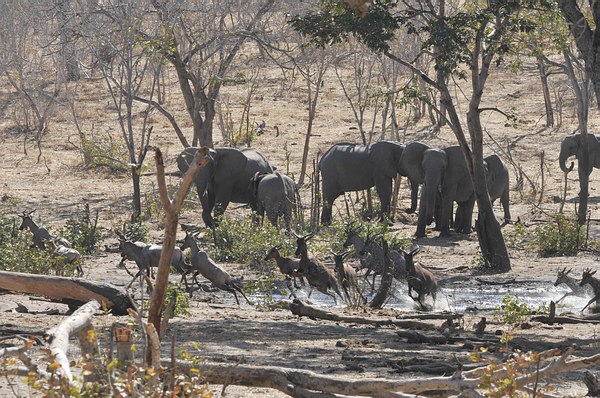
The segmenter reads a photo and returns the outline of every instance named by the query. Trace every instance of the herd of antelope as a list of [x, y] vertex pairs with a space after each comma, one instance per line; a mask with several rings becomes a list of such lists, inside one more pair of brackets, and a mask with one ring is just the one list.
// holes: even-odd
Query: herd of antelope
[[[439, 288], [437, 279], [433, 273], [422, 264], [412, 259], [419, 251], [418, 245], [409, 251], [389, 249], [386, 254], [380, 242], [383, 238], [381, 234], [367, 234], [366, 238], [360, 237], [360, 227], [350, 222], [345, 229], [346, 240], [343, 245], [347, 250], [352, 246], [359, 263], [356, 269], [344, 261], [351, 254], [350, 249], [340, 254], [330, 250], [335, 266], [331, 269], [309, 250], [308, 243], [314, 234], [296, 235], [296, 257], [288, 257], [281, 255], [281, 245], [274, 245], [263, 260], [274, 260], [279, 270], [284, 276], [291, 296], [308, 283], [310, 299], [313, 288], [330, 297], [336, 302], [339, 297], [347, 303], [366, 302], [366, 298], [357, 283], [357, 271], [364, 270], [363, 276], [369, 285], [368, 278], [372, 274], [371, 293], [375, 286], [375, 277], [385, 272], [387, 260], [389, 274], [396, 280], [406, 283], [408, 296], [425, 309], [425, 297], [430, 295], [434, 302]], [[200, 285], [197, 278], [199, 274], [219, 289], [232, 293], [239, 305], [238, 293], [250, 304], [242, 289], [225, 269], [214, 261], [199, 245], [197, 240], [199, 228], [183, 228], [186, 236], [174, 250], [171, 261], [172, 268], [183, 276], [181, 280], [191, 295], [194, 284]], [[121, 264], [133, 278], [126, 288], [131, 286], [138, 277], [150, 278], [152, 269], [158, 266], [163, 246], [131, 240], [126, 234], [118, 233]], [[29, 229], [32, 233], [33, 247], [49, 251], [58, 261], [60, 267], [74, 262], [79, 276], [83, 276], [83, 270], [78, 263], [82, 255], [65, 239], [49, 233], [47, 229], [36, 224], [31, 217], [32, 212], [19, 214], [22, 220], [19, 230]], [[564, 284], [570, 289], [556, 303], [571, 295], [592, 297], [581, 311], [585, 310], [594, 302], [600, 302], [600, 280], [593, 275], [597, 273], [589, 268], [584, 270], [580, 280], [570, 276], [572, 269], [565, 268], [559, 270], [554, 286]], [[127, 260], [135, 262], [139, 271], [135, 275], [124, 266]], [[191, 251], [190, 263], [186, 263], [184, 253], [187, 248]], [[192, 274], [192, 287], [188, 283], [187, 277]]]

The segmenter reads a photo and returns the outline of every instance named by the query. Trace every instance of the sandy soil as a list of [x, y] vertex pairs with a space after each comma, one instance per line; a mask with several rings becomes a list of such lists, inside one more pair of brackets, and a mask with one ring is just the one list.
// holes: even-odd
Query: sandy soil
[[[283, 366], [306, 369], [349, 379], [368, 377], [395, 378], [430, 377], [423, 373], [405, 370], [408, 364], [469, 362], [468, 355], [472, 350], [462, 343], [438, 346], [406, 343], [393, 327], [370, 327], [298, 318], [286, 310], [267, 310], [245, 304], [238, 307], [231, 295], [211, 291], [195, 293], [190, 318], [173, 320], [180, 346], [190, 348], [195, 341], [201, 344], [197, 354], [209, 361]], [[31, 142], [15, 128], [13, 95], [7, 95], [5, 84], [0, 99], [0, 137], [3, 152], [0, 158], [0, 210], [9, 215], [36, 208], [36, 218], [56, 230], [85, 203], [100, 211], [101, 224], [108, 229], [116, 227], [129, 217], [131, 183], [127, 177], [82, 168], [80, 154], [76, 148], [77, 136], [68, 112], [60, 110], [43, 141], [41, 158]], [[512, 271], [504, 275], [476, 277], [473, 261], [477, 254], [476, 234], [440, 239], [430, 230], [428, 237], [417, 242], [423, 248], [418, 260], [434, 269], [444, 289], [435, 310], [453, 310], [459, 306], [453, 295], [468, 290], [473, 292], [465, 306], [470, 307], [461, 325], [467, 335], [483, 315], [489, 319], [485, 337], [500, 340], [495, 331], [504, 329], [493, 312], [503, 294], [498, 287], [480, 282], [516, 280], [504, 288], [544, 302], [561, 297], [565, 289], [552, 288], [557, 268], [567, 266], [578, 276], [585, 267], [598, 267], [598, 254], [580, 252], [579, 256], [542, 258], [530, 249], [511, 249]], [[498, 114], [484, 115], [485, 127], [503, 148], [510, 146], [513, 158], [540, 188], [540, 152], [545, 152], [545, 183], [542, 204], [534, 204], [529, 188], [511, 191], [511, 213], [531, 228], [559, 208], [553, 197], [560, 196], [562, 175], [557, 162], [560, 141], [575, 125], [571, 104], [565, 103], [561, 128], [542, 129], [543, 104], [535, 69], [518, 75], [502, 71], [491, 79], [486, 102], [502, 109], [515, 108], [518, 118], [516, 126], [507, 126]], [[263, 151], [280, 170], [286, 171], [285, 144], [290, 154], [289, 173], [298, 176], [307, 117], [304, 89], [281, 91], [275, 70], [267, 72], [264, 84], [253, 100], [252, 116], [256, 121], [265, 120], [268, 129], [251, 144]], [[577, 345], [576, 357], [598, 353], [597, 325], [548, 325], [529, 321], [525, 327], [515, 330], [511, 346], [525, 351]], [[311, 145], [311, 158], [335, 142], [360, 140], [350, 110], [334, 78], [330, 76], [326, 81]], [[61, 321], [66, 306], [31, 299], [23, 295], [3, 294], [0, 298], [0, 324], [41, 331]], [[118, 136], [118, 126], [111, 112], [101, 81], [90, 81], [83, 84], [78, 104], [83, 128], [99, 136]], [[86, 277], [125, 286], [130, 278], [123, 269], [116, 268], [120, 258], [117, 254], [100, 253], [85, 260]], [[168, 124], [158, 116], [153, 116], [155, 134], [152, 142], [162, 147], [170, 169], [181, 148]], [[421, 140], [432, 146], [444, 146], [455, 143], [451, 132], [444, 130], [433, 135], [425, 124], [407, 128], [404, 141]], [[594, 171], [590, 182], [591, 241], [600, 241], [600, 172]], [[405, 299], [405, 286], [397, 285], [398, 305], [378, 311], [359, 311], [363, 317], [390, 318], [415, 311], [416, 307]], [[583, 396], [586, 391], [578, 371], [552, 381], [561, 396]], [[228, 387], [228, 397], [281, 397], [281, 393], [267, 390]], [[409, 237], [415, 229], [415, 216], [401, 215], [394, 227], [399, 233]], [[258, 275], [244, 264], [225, 264], [233, 275], [254, 278]], [[173, 96], [166, 105], [176, 110], [180, 120], [185, 120], [175, 84], [171, 79]], [[572, 172], [566, 209], [572, 213], [578, 188]], [[243, 87], [225, 87], [224, 94], [233, 104], [244, 95]], [[104, 330], [117, 319], [112, 316], [97, 316], [96, 324]], [[558, 310], [578, 312], [584, 299], [567, 301], [567, 305]], [[149, 175], [142, 178], [145, 194], [155, 189], [154, 176]], [[181, 219], [201, 224], [199, 211], [187, 211]], [[152, 234], [156, 242], [161, 240], [160, 223], [154, 220]], [[401, 209], [408, 205], [408, 190], [403, 186]], [[17, 302], [29, 307], [29, 313], [15, 313]], [[485, 358], [500, 358], [496, 343]], [[595, 130], [600, 117], [592, 111], [591, 130]], [[2, 384], [0, 396], [13, 396], [12, 390]], [[329, 308], [338, 313], [354, 313], [340, 306]], [[58, 309], [61, 315], [46, 315], [50, 309]], [[316, 296], [315, 305], [330, 305]], [[490, 144], [486, 152], [491, 153], [498, 148]], [[169, 181], [174, 186], [179, 181], [173, 176]], [[509, 235], [514, 227], [509, 225], [504, 231]], [[106, 243], [116, 242], [110, 233]], [[309, 187], [304, 187], [302, 195], [308, 195]], [[512, 186], [516, 175], [511, 167]], [[275, 137], [275, 125], [282, 133]], [[216, 397], [222, 390], [215, 386]]]

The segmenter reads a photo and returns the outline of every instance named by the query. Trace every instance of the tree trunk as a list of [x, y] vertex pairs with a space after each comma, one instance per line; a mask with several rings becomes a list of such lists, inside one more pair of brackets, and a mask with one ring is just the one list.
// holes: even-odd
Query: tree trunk
[[17, 292], [26, 293], [53, 298], [74, 300], [84, 303], [94, 299], [111, 309], [117, 315], [127, 315], [127, 308], [132, 308], [131, 299], [125, 290], [119, 287], [106, 283], [94, 282], [84, 279], [29, 274], [16, 272], [0, 271], [0, 289]]
[[546, 115], [546, 127], [550, 127], [554, 126], [554, 116], [551, 98], [550, 91], [548, 85], [548, 78], [547, 73], [546, 66], [542, 58], [537, 61], [540, 78], [544, 100]]
[[[597, 37], [597, 30], [592, 30], [591, 26], [576, 0], [558, 0], [557, 3], [564, 17], [575, 40], [577, 48], [583, 56], [586, 70], [590, 72], [590, 76], [596, 98], [597, 105], [600, 109], [600, 41]], [[596, 28], [600, 27], [600, 4], [597, 2], [590, 2], [592, 15]]]
[[141, 195], [140, 182], [139, 167], [136, 165], [132, 165], [131, 167], [133, 190], [133, 197], [132, 195], [133, 203], [133, 213], [132, 220], [139, 220], [142, 211], [141, 204]]
[[79, 80], [81, 75], [80, 72], [76, 48], [76, 34], [73, 28], [74, 21], [73, 20], [75, 17], [69, 8], [68, 0], [56, 0], [57, 10], [57, 16], [60, 32], [59, 31], [60, 49], [60, 55], [66, 81], [75, 81]]
[[310, 76], [307, 77], [309, 112], [309, 117], [303, 152], [301, 169], [298, 181], [298, 186], [303, 186], [306, 173], [311, 136], [312, 132], [312, 128], [316, 114], [316, 109], [318, 101], [322, 79], [324, 72], [320, 70], [316, 72], [319, 75], [315, 84], [314, 98], [312, 93]]
[[[165, 178], [164, 162], [161, 151], [154, 147], [157, 173], [157, 181], [160, 195], [160, 199], [166, 213], [165, 222], [165, 229], [163, 241], [163, 247], [156, 276], [155, 288], [150, 299], [150, 306], [148, 312], [148, 323], [152, 324], [157, 331], [161, 330], [161, 322], [162, 310], [167, 287], [172, 255], [175, 245], [179, 212], [189, 189], [194, 181], [196, 175], [208, 162], [208, 155], [209, 151], [207, 147], [202, 147], [196, 153], [188, 169], [184, 175], [181, 184], [172, 201], [169, 199]], [[151, 358], [147, 358], [148, 365], [150, 365]]]

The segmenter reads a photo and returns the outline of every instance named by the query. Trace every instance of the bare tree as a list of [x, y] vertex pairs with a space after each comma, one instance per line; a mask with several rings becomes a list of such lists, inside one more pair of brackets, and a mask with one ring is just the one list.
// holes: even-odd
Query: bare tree
[[[151, 135], [152, 128], [148, 126], [148, 118], [153, 109], [153, 100], [161, 68], [151, 68], [153, 47], [144, 42], [140, 42], [135, 29], [145, 22], [146, 13], [144, 9], [137, 6], [135, 2], [126, 3], [118, 2], [111, 9], [111, 17], [104, 31], [98, 33], [103, 35], [103, 40], [112, 48], [112, 55], [109, 62], [100, 66], [115, 109], [123, 141], [128, 149], [129, 165], [133, 188], [133, 218], [137, 219], [141, 213], [141, 200], [140, 177]], [[143, 98], [147, 99], [145, 107], [136, 106], [136, 98]]]
[[15, 121], [21, 131], [27, 134], [31, 133], [39, 151], [38, 162], [41, 158], [41, 144], [43, 136], [48, 130], [51, 117], [56, 108], [58, 97], [64, 87], [64, 81], [57, 71], [57, 60], [53, 48], [49, 45], [50, 27], [45, 20], [46, 16], [44, 8], [35, 1], [19, 0], [13, 0], [3, 4], [3, 11], [0, 17], [0, 36], [2, 65], [2, 72], [19, 97], [20, 106], [14, 108]]

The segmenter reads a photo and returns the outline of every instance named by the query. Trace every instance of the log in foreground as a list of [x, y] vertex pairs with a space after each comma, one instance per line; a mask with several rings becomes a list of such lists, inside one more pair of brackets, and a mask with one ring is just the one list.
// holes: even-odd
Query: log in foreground
[[54, 357], [55, 362], [60, 365], [64, 376], [70, 381], [72, 381], [72, 374], [70, 370], [70, 364], [67, 355], [69, 347], [69, 341], [70, 337], [75, 335], [84, 330], [90, 324], [92, 317], [96, 311], [100, 309], [100, 305], [95, 299], [78, 308], [72, 315], [67, 318], [57, 326], [49, 330], [46, 335], [49, 343], [50, 351]]
[[127, 308], [133, 308], [130, 297], [124, 289], [107, 283], [95, 282], [80, 278], [72, 278], [31, 274], [5, 271], [0, 271], [0, 289], [4, 289], [9, 291], [36, 295], [62, 299], [66, 299], [78, 301], [83, 304], [91, 300], [96, 300], [104, 306], [112, 310], [115, 315], [127, 315]]
[[[428, 391], [442, 391], [459, 394], [477, 389], [482, 383], [506, 378], [506, 364], [495, 364], [467, 372], [456, 371], [452, 376], [440, 377], [432, 377], [427, 379], [395, 380], [374, 378], [356, 379], [345, 379], [322, 375], [306, 370], [267, 366], [215, 364], [204, 363], [196, 364], [180, 361], [176, 364], [183, 370], [198, 369], [208, 384], [236, 385], [254, 387], [273, 388], [294, 397], [336, 397], [340, 395], [390, 397], [400, 397], [406, 394], [421, 394]], [[530, 385], [565, 372], [583, 368], [600, 363], [600, 354], [589, 357], [566, 361], [574, 351], [573, 346], [557, 358], [554, 354], [560, 354], [558, 349], [539, 354], [540, 360], [550, 361], [545, 366], [540, 364], [539, 370], [522, 369], [522, 373], [514, 380], [516, 389], [528, 389]], [[162, 359], [163, 366], [171, 366], [171, 359]], [[511, 359], [513, 368], [515, 363]], [[484, 377], [479, 375], [485, 373]]]

